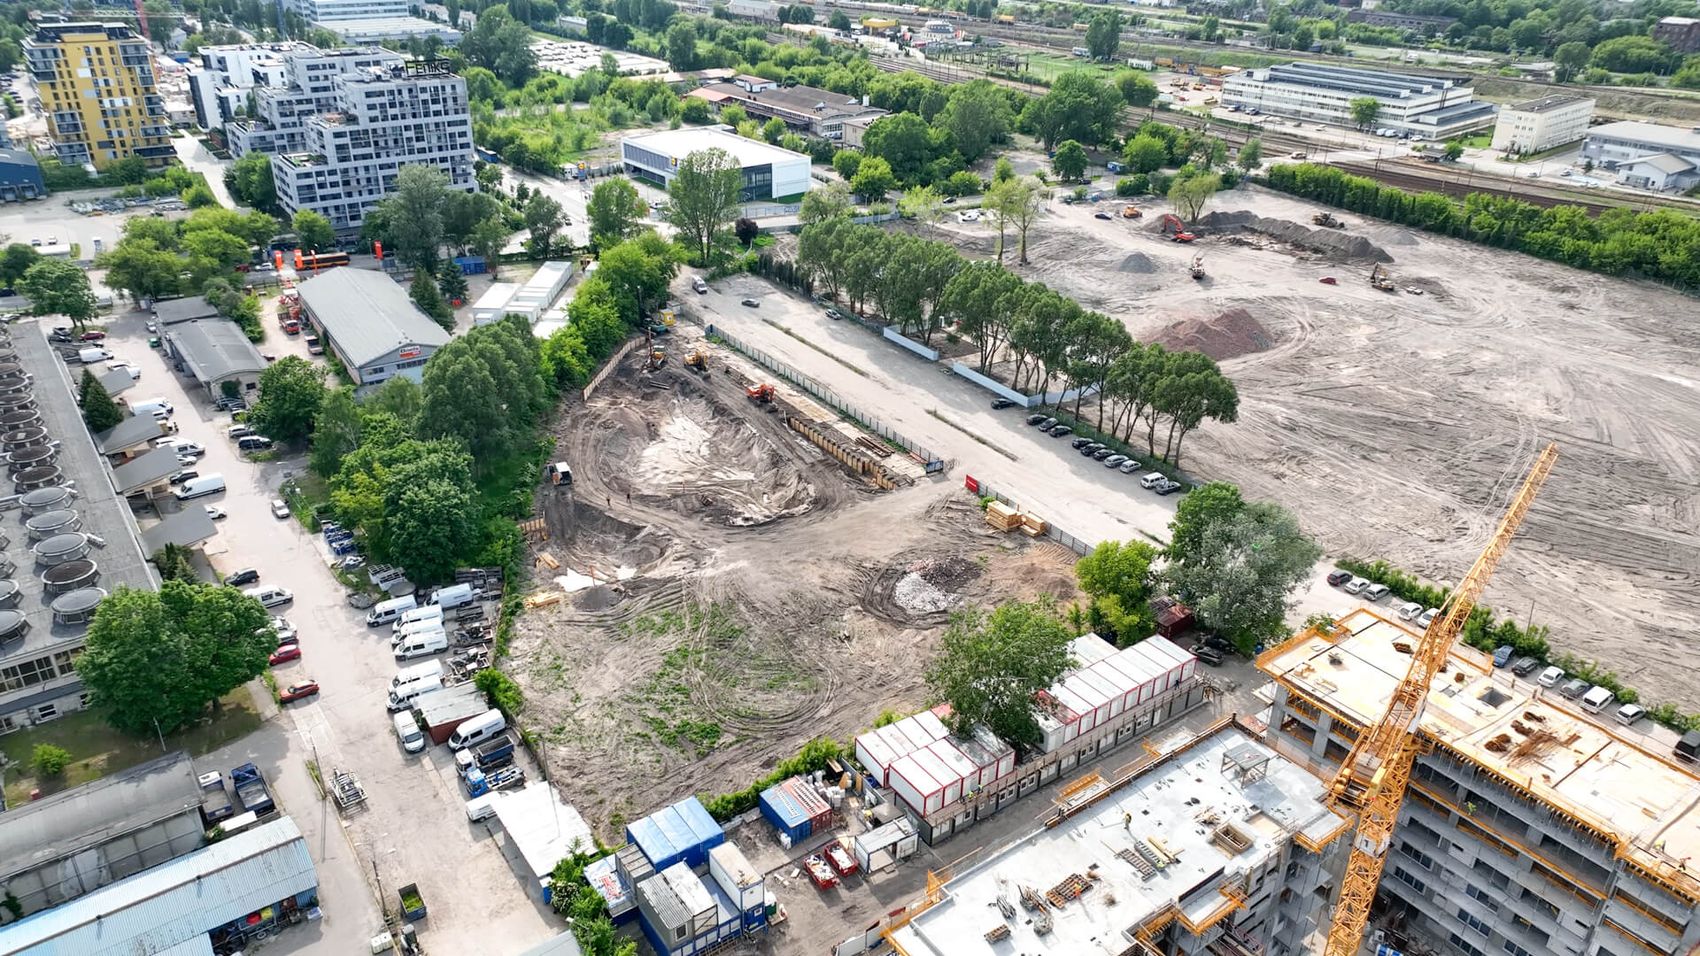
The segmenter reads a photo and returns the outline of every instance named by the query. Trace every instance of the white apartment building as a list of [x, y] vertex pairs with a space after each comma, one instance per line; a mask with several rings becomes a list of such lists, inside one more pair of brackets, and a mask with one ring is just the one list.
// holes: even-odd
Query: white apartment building
[[1528, 154], [1537, 153], [1582, 140], [1586, 136], [1596, 100], [1573, 95], [1559, 94], [1500, 108], [1491, 145], [1494, 150], [1507, 153]]
[[289, 7], [310, 23], [322, 23], [344, 20], [403, 18], [410, 17], [409, 0], [287, 0]]
[[369, 209], [392, 190], [398, 170], [405, 165], [431, 165], [447, 174], [451, 188], [474, 191], [472, 129], [465, 81], [438, 63], [411, 61], [401, 65], [369, 68], [333, 79], [334, 107], [303, 118], [301, 148], [272, 154], [272, 170], [279, 203], [287, 215], [309, 208], [326, 216], [340, 233], [358, 232]]
[[304, 126], [306, 118], [337, 109], [336, 79], [370, 68], [399, 68], [407, 59], [390, 51], [366, 47], [322, 51], [304, 44], [299, 48], [283, 52], [284, 67], [281, 80], [254, 87], [255, 115], [246, 120], [226, 122], [227, 139], [232, 153], [239, 158], [249, 152], [276, 153], [300, 152], [306, 146]]
[[1224, 78], [1221, 100], [1227, 106], [1237, 106], [1304, 122], [1355, 127], [1350, 105], [1353, 100], [1373, 97], [1381, 106], [1373, 127], [1392, 130], [1425, 140], [1444, 140], [1493, 126], [1495, 113], [1494, 105], [1474, 100], [1474, 90], [1455, 79], [1298, 62], [1240, 71]]
[[197, 124], [203, 129], [219, 128], [246, 111], [249, 92], [257, 86], [283, 87], [287, 85], [287, 72], [284, 54], [290, 52], [317, 53], [316, 49], [298, 40], [277, 43], [206, 46], [199, 49], [188, 71], [189, 87]]

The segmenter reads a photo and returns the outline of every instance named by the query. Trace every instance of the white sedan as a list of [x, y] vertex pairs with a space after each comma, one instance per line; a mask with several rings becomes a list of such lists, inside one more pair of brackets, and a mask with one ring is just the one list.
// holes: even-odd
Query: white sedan
[[227, 513], [220, 507], [211, 505], [206, 505], [205, 511], [209, 519], [215, 520], [220, 520], [227, 517]]
[[291, 514], [288, 504], [282, 499], [272, 499], [270, 506], [271, 512], [277, 519], [287, 519]]

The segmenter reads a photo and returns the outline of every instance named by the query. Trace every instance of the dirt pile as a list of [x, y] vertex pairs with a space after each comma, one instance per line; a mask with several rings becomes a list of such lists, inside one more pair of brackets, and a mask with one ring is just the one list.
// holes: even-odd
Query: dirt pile
[[1266, 350], [1273, 346], [1276, 338], [1244, 308], [1233, 308], [1209, 318], [1190, 318], [1173, 323], [1161, 331], [1153, 340], [1171, 350], [1198, 351], [1218, 361]]
[[1335, 259], [1392, 262], [1393, 257], [1366, 238], [1341, 230], [1308, 227], [1292, 221], [1258, 216], [1248, 211], [1214, 212], [1201, 218], [1195, 225], [1204, 235], [1229, 235], [1248, 232], [1268, 237], [1306, 251], [1313, 252]]
[[1150, 274], [1156, 271], [1156, 265], [1150, 257], [1142, 253], [1131, 253], [1125, 257], [1117, 267], [1118, 271], [1126, 273], [1145, 274]]

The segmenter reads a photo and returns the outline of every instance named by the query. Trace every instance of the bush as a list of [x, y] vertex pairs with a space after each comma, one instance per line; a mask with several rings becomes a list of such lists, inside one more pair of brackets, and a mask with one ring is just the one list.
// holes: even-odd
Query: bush
[[1140, 173], [1118, 179], [1116, 186], [1116, 195], [1121, 198], [1145, 195], [1149, 192], [1150, 188], [1149, 178], [1146, 174]]
[[779, 763], [773, 772], [757, 781], [744, 790], [712, 797], [701, 801], [707, 810], [717, 821], [724, 822], [756, 807], [761, 792], [787, 778], [824, 769], [829, 761], [843, 757], [847, 749], [837, 741], [823, 737], [810, 740], [798, 754]]
[[475, 686], [485, 694], [490, 704], [503, 712], [510, 720], [523, 710], [524, 704], [523, 693], [517, 683], [505, 674], [493, 668], [488, 668], [478, 672], [475, 678]]
[[36, 774], [41, 777], [55, 777], [63, 773], [71, 761], [71, 755], [66, 749], [50, 744], [37, 744], [33, 750], [30, 763]]

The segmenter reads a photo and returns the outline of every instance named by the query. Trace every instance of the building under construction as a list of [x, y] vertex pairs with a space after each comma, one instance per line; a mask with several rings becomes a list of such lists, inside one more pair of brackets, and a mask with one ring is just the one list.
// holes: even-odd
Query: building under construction
[[[1700, 941], [1700, 776], [1675, 758], [1665, 731], [1638, 732], [1505, 670], [1495, 670], [1488, 655], [1458, 644], [1432, 683], [1418, 727], [1424, 746], [1414, 768], [1380, 884], [1383, 927], [1442, 952], [1467, 954], [1626, 956], [1689, 953]], [[1309, 629], [1259, 656], [1258, 665], [1274, 682], [1267, 744], [1325, 780], [1333, 778], [1361, 731], [1381, 718], [1395, 687], [1407, 672], [1421, 635], [1368, 610], [1357, 610], [1328, 630]]]
[[1114, 782], [1093, 774], [1061, 790], [1055, 810], [1041, 827], [967, 865], [941, 885], [935, 884], [912, 918], [887, 933], [895, 951], [906, 956], [969, 956], [1020, 953], [1038, 956], [1107, 953], [1244, 955], [1300, 952], [1306, 941], [1327, 924], [1350, 823], [1327, 805], [1325, 784], [1302, 767], [1259, 742], [1253, 729], [1225, 720], [1170, 749], [1153, 748]]

